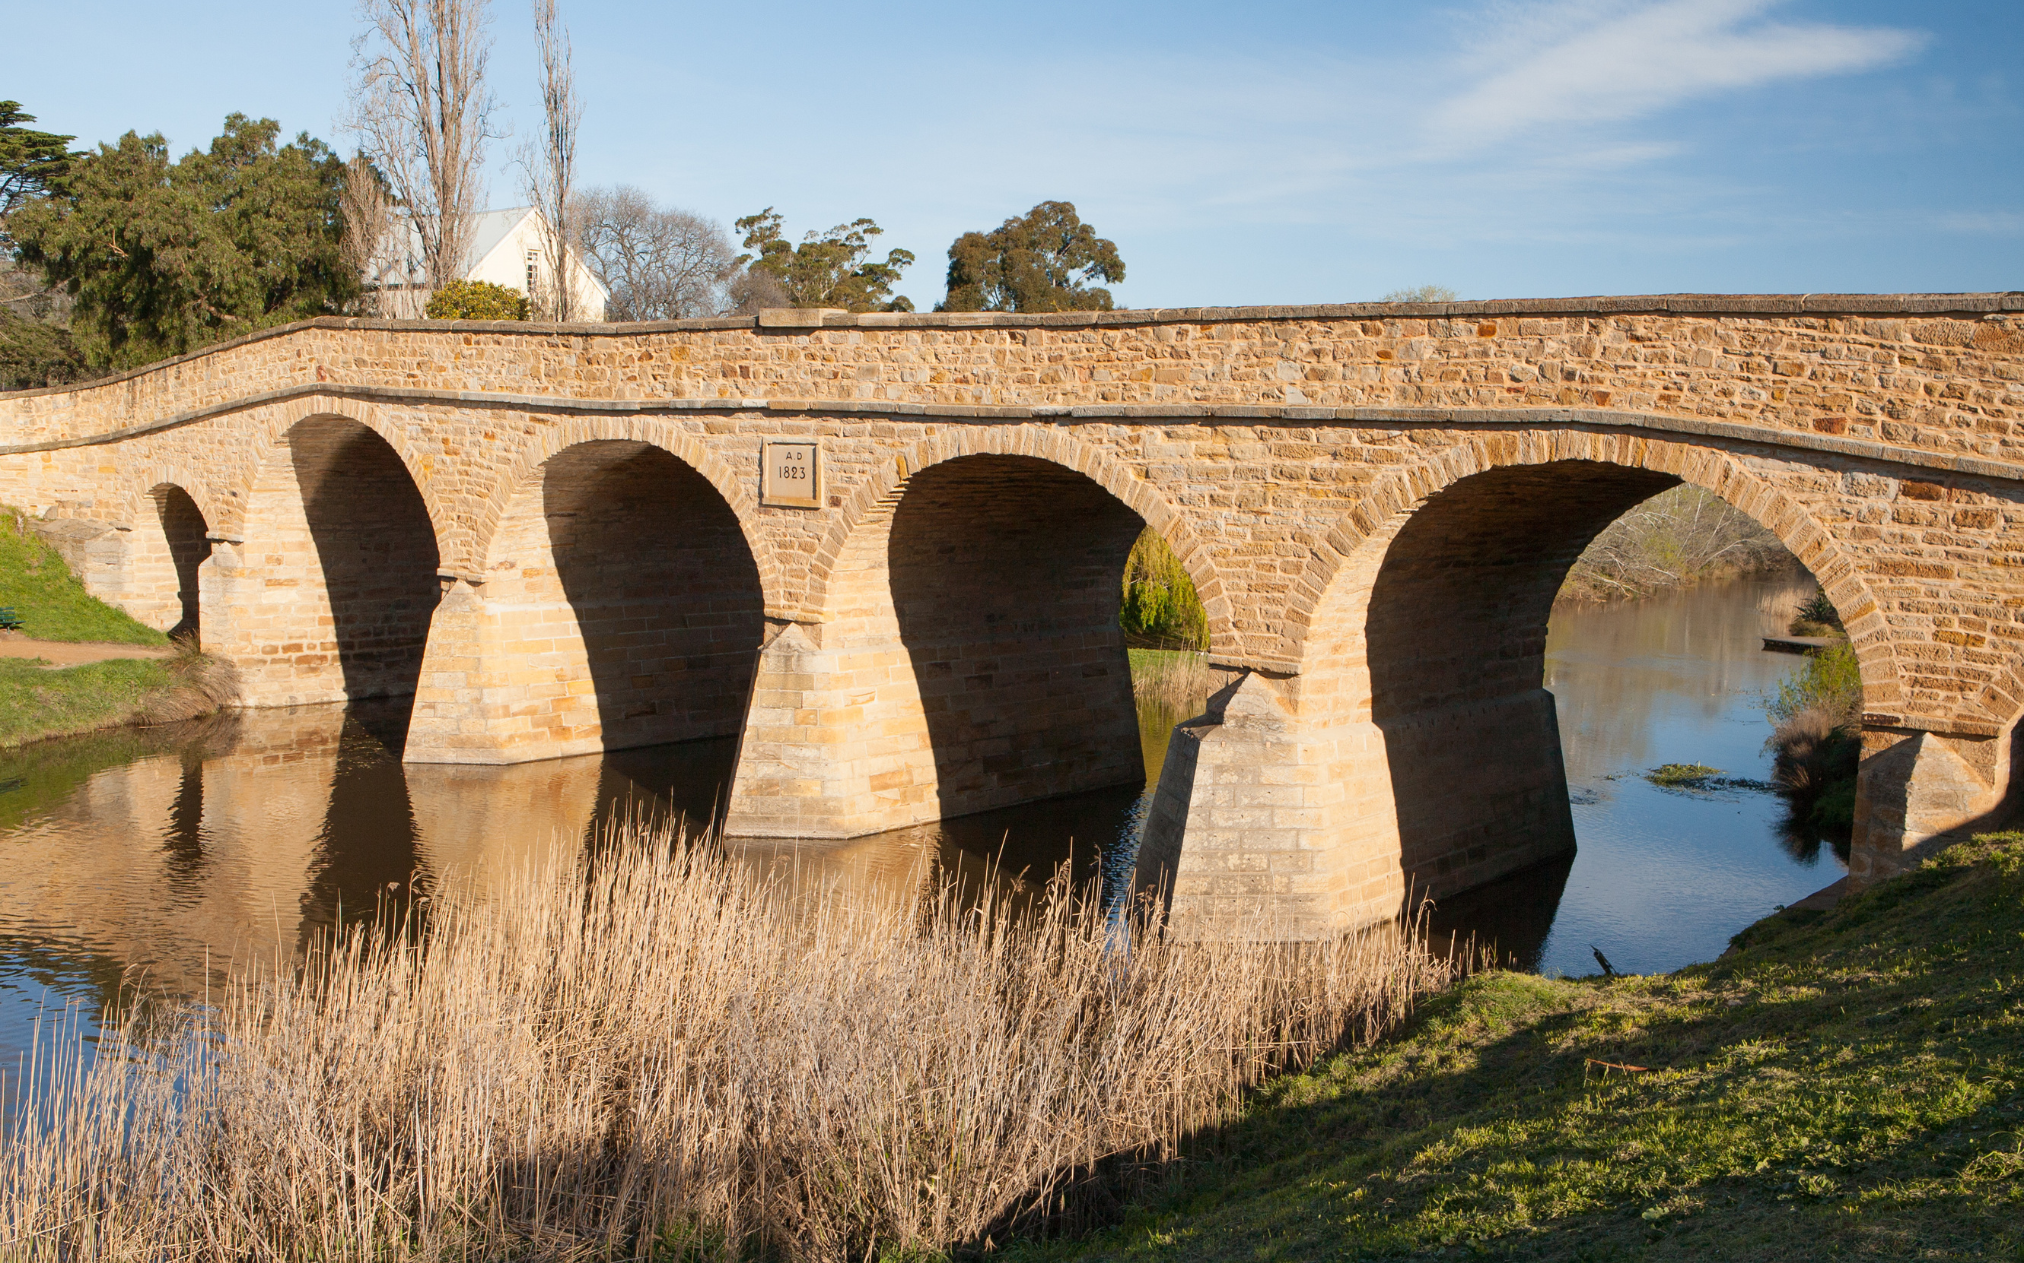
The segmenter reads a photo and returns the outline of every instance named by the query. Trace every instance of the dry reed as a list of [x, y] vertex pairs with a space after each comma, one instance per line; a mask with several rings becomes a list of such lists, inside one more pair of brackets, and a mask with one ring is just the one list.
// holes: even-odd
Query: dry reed
[[1021, 917], [1003, 900], [944, 887], [913, 900], [796, 896], [752, 878], [716, 850], [632, 826], [588, 858], [538, 862], [492, 886], [436, 895], [425, 923], [398, 934], [356, 929], [288, 969], [246, 972], [213, 1005], [184, 1007], [172, 1031], [112, 1020], [92, 1060], [76, 1032], [45, 1042], [0, 1147], [0, 1255], [8, 1259], [715, 1258], [860, 1259], [945, 1252], [1074, 1215], [1108, 1157], [1166, 1158], [1190, 1134], [1230, 1118], [1245, 1088], [1272, 1072], [1378, 1036], [1453, 971], [1396, 926], [1306, 946], [1244, 941], [1180, 944], [1119, 924], [1062, 888]]

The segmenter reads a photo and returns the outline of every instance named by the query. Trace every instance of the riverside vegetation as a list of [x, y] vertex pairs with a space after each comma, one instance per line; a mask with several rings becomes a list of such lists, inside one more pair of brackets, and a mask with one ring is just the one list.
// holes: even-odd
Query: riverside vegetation
[[1795, 822], [1845, 838], [1852, 828], [1861, 748], [1862, 690], [1859, 663], [1843, 632], [1840, 617], [1822, 590], [1803, 606], [1791, 624], [1790, 635], [1828, 637], [1831, 643], [1809, 652], [1801, 669], [1783, 683], [1765, 706], [1775, 728], [1766, 745], [1775, 752], [1773, 779], [1792, 806]]
[[12, 1260], [653, 1258], [919, 1259], [1097, 1223], [1199, 1133], [1234, 1120], [1249, 1087], [1337, 1051], [1372, 1044], [1455, 973], [1399, 925], [1314, 944], [1170, 943], [1056, 883], [1038, 899], [996, 886], [869, 899], [760, 879], [714, 848], [634, 823], [585, 854], [560, 854], [481, 885], [448, 880], [403, 919], [313, 943], [299, 967], [245, 968], [208, 1004], [150, 1001], [109, 1019], [93, 1048], [75, 1028], [45, 1035], [21, 1080], [0, 1152], [0, 1255]]

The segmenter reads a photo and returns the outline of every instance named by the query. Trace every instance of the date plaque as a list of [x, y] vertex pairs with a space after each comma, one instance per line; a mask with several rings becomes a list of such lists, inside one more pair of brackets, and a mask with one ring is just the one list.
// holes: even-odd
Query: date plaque
[[761, 503], [769, 506], [821, 508], [821, 473], [819, 444], [813, 440], [769, 440], [762, 443]]

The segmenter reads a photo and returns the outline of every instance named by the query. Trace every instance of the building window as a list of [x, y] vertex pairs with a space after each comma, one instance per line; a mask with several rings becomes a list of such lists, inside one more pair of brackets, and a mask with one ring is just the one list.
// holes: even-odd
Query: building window
[[530, 249], [526, 253], [526, 293], [531, 302], [535, 299], [537, 292], [537, 287], [539, 251]]

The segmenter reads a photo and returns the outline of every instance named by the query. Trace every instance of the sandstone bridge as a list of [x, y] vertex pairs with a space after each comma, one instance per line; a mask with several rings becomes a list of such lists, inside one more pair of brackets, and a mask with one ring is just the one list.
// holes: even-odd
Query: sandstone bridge
[[1858, 883], [1902, 866], [1922, 843], [1991, 822], [2007, 810], [2024, 661], [2024, 295], [1674, 296], [1409, 305], [958, 315], [769, 311], [752, 318], [595, 327], [320, 320], [265, 332], [94, 385], [0, 397], [0, 498], [48, 521], [98, 593], [160, 628], [200, 627], [204, 647], [237, 663], [252, 708], [412, 694], [408, 762], [496, 764], [739, 733], [728, 834], [840, 839], [1139, 778], [1132, 689], [1116, 619], [1122, 562], [1144, 524], [1165, 535], [1205, 598], [1214, 663], [1230, 682], [1173, 740], [1149, 821], [1140, 876], [1166, 884], [1177, 927], [1265, 907], [1308, 933], [1391, 914], [1409, 887], [1439, 895], [1476, 885], [1574, 845], [1552, 699], [1541, 685], [1547, 613], [1568, 565], [1601, 528], [1636, 502], [1683, 481], [1709, 490], [1771, 529], [1822, 582], [1852, 633], [1867, 709], [1853, 868]]

